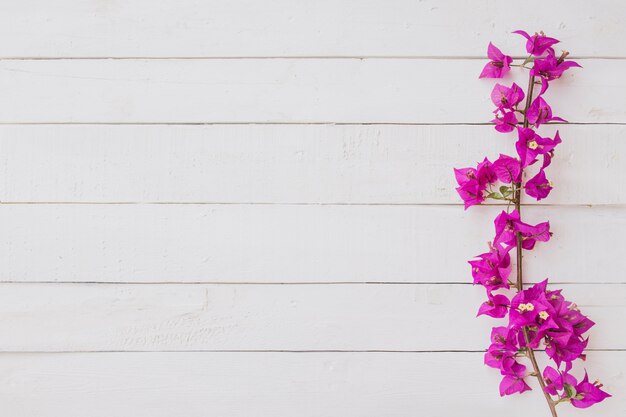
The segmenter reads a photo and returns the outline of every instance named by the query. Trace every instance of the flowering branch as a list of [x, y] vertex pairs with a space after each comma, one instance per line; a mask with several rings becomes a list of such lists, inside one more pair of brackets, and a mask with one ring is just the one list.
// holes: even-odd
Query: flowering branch
[[[584, 335], [595, 323], [582, 314], [575, 304], [565, 300], [560, 290], [547, 290], [547, 279], [528, 288], [523, 289], [523, 252], [534, 248], [536, 242], [548, 242], [551, 236], [549, 221], [533, 225], [521, 221], [521, 203], [522, 191], [539, 201], [547, 197], [552, 189], [552, 183], [546, 179], [545, 169], [551, 164], [556, 146], [562, 142], [558, 130], [553, 138], [543, 137], [536, 133], [537, 128], [546, 123], [566, 120], [552, 115], [552, 110], [543, 97], [551, 82], [561, 77], [567, 69], [581, 66], [572, 61], [565, 61], [568, 53], [564, 51], [557, 59], [553, 47], [559, 40], [545, 36], [543, 32], [530, 35], [523, 31], [515, 31], [526, 39], [526, 49], [529, 55], [521, 64], [513, 64], [513, 60], [490, 43], [488, 49], [489, 61], [485, 66], [479, 78], [503, 78], [513, 65], [529, 71], [529, 80], [526, 92], [514, 83], [509, 87], [499, 84], [494, 85], [491, 98], [496, 108], [493, 122], [497, 131], [504, 133], [516, 131], [518, 139], [515, 144], [517, 158], [502, 154], [492, 163], [486, 158], [474, 168], [454, 169], [458, 184], [457, 191], [465, 203], [465, 208], [482, 203], [487, 199], [506, 201], [510, 204], [494, 220], [496, 234], [489, 246], [489, 252], [481, 254], [470, 261], [474, 283], [486, 287], [487, 300], [480, 306], [478, 314], [499, 318], [508, 317], [508, 325], [492, 328], [491, 343], [485, 355], [485, 364], [499, 370], [503, 377], [499, 387], [501, 396], [532, 390], [525, 381], [528, 376], [536, 376], [553, 417], [557, 417], [556, 406], [567, 401], [576, 408], [586, 408], [609, 397], [599, 382], [590, 383], [587, 374], [579, 382], [570, 372], [576, 359], [585, 360], [584, 350], [588, 342]], [[542, 345], [556, 367], [548, 366], [541, 372], [534, 351]], [[524, 181], [528, 169], [541, 159], [542, 163], [538, 171], [531, 179]], [[511, 283], [511, 252], [514, 247], [516, 256], [516, 281]], [[528, 374], [526, 366], [517, 361], [522, 356], [529, 358], [533, 371]], [[539, 94], [534, 98], [536, 84], [542, 86]], [[492, 187], [498, 183], [502, 184], [495, 192]], [[519, 104], [526, 99], [522, 110]]]
[[[551, 395], [546, 390], [546, 383], [540, 371], [535, 355], [534, 351], [530, 345], [529, 327], [525, 326], [522, 329], [527, 349], [527, 354], [533, 368], [533, 373], [537, 378], [551, 413], [552, 417], [557, 417], [556, 404]], [[523, 291], [523, 261], [522, 234], [518, 231], [516, 234], [516, 253], [517, 281], [516, 286], [518, 293]], [[528, 129], [529, 123], [527, 115], [533, 96], [535, 81], [535, 77], [529, 74], [529, 79], [524, 110], [523, 127]], [[514, 197], [514, 202], [515, 208], [521, 216], [521, 181], [516, 184], [516, 191]], [[521, 171], [523, 178], [524, 172], [523, 167]]]

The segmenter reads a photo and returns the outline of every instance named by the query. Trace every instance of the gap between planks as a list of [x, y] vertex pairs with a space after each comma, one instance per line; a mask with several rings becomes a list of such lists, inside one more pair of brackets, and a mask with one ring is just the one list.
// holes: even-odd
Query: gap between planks
[[[473, 282], [424, 282], [390, 281], [315, 281], [293, 282], [273, 282], [269, 281], [265, 282], [235, 281], [139, 281], [135, 282], [129, 281], [51, 281], [44, 280], [34, 281], [24, 281], [6, 280], [0, 282], [0, 286], [6, 284], [61, 284], [84, 285], [226, 285], [243, 285], [274, 286], [317, 285], [429, 285], [473, 285]], [[626, 282], [599, 282], [595, 281], [591, 282], [551, 281], [549, 285], [626, 285]], [[530, 286], [536, 284], [532, 282], [526, 282], [523, 286]]]
[[[206, 201], [166, 202], [153, 201], [137, 202], [120, 201], [116, 202], [107, 202], [89, 201], [85, 202], [61, 201], [0, 201], [0, 205], [216, 205], [253, 206], [257, 205], [264, 206], [398, 206], [417, 207], [421, 206], [432, 207], [463, 207], [463, 204], [457, 203], [357, 203], [335, 202], [321, 202], [317, 203], [305, 202], [300, 203], [294, 202], [217, 202]], [[565, 204], [541, 203], [522, 203], [521, 206], [526, 207], [583, 207], [587, 208], [596, 207], [625, 208], [626, 204], [620, 203]], [[485, 204], [484, 207], [505, 207], [509, 204]]]
[[[277, 126], [287, 125], [304, 126], [416, 126], [493, 126], [493, 123], [487, 122], [447, 122], [443, 123], [433, 122], [358, 122], [354, 121], [350, 122], [324, 121], [295, 121], [291, 122], [277, 121], [223, 121], [219, 122], [201, 121], [190, 122], [168, 121], [156, 122], [144, 121], [122, 122], [100, 122], [96, 121], [76, 122], [40, 122], [31, 121], [27, 122], [0, 122], [0, 126], [34, 126], [41, 125], [45, 126], [66, 125], [70, 126], [75, 125], [80, 126], [84, 125], [91, 126], [179, 126], [229, 126], [264, 125]], [[566, 123], [554, 122], [544, 124], [547, 125], [614, 126], [626, 125], [624, 122], [568, 122]]]
[[[314, 55], [277, 55], [273, 56], [168, 56], [95, 56], [93, 57], [87, 56], [10, 56], [0, 57], [0, 61], [23, 61], [27, 60], [38, 61], [83, 60], [488, 60], [487, 56], [480, 55], [452, 56], [388, 55]], [[569, 55], [567, 59], [576, 60], [625, 60], [626, 56], [602, 56], [580, 55]], [[513, 59], [523, 60], [527, 56], [512, 56]]]
[[[101, 350], [49, 351], [0, 351], [0, 354], [31, 354], [35, 355], [40, 354], [81, 354], [86, 353], [90, 354], [131, 353], [287, 353], [304, 354], [311, 353], [315, 354], [324, 353], [352, 354], [359, 353], [380, 353], [403, 354], [426, 354], [449, 353], [468, 353], [472, 354], [477, 353], [484, 354], [486, 350], [282, 350], [278, 349], [266, 350], [203, 350], [193, 349], [191, 350], [134, 350], [130, 351], [120, 350]], [[586, 349], [585, 352], [626, 352], [626, 349]], [[545, 350], [535, 350], [535, 352], [542, 352]]]

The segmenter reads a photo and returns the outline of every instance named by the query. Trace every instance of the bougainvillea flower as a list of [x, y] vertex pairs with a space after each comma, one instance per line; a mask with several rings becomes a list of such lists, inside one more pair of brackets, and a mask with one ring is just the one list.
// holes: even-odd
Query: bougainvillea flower
[[505, 349], [493, 343], [487, 350], [484, 356], [484, 363], [485, 365], [495, 369], [501, 369], [504, 365], [505, 361], [515, 361], [514, 357], [517, 350], [516, 349], [510, 350]]
[[497, 345], [500, 349], [508, 350], [517, 351], [517, 345], [515, 344], [517, 339], [517, 331], [508, 328], [504, 326], [500, 326], [498, 327], [493, 327], [491, 333], [490, 337], [491, 343]]
[[518, 159], [502, 154], [500, 154], [499, 158], [492, 164], [492, 168], [496, 175], [499, 181], [509, 184], [513, 182], [519, 182], [521, 179], [521, 163]]
[[565, 71], [573, 67], [583, 68], [579, 64], [574, 61], [566, 61], [565, 57], [569, 54], [565, 52], [557, 59], [554, 53], [550, 53], [544, 58], [535, 60], [533, 68], [530, 71], [530, 76], [538, 76], [546, 79], [550, 81], [560, 78]]
[[541, 95], [534, 99], [527, 111], [526, 115], [529, 122], [537, 127], [541, 125], [551, 121], [560, 121], [565, 122], [565, 120], [559, 117], [553, 117], [551, 108]]
[[505, 133], [511, 132], [515, 129], [519, 122], [515, 112], [512, 111], [508, 112], [504, 112], [500, 115], [497, 114], [495, 118], [491, 122], [495, 124], [495, 128], [498, 132]]
[[541, 169], [538, 174], [526, 182], [525, 187], [526, 194], [534, 198], [538, 201], [547, 197], [552, 189], [552, 184], [546, 179], [545, 173], [543, 169]]
[[520, 328], [523, 326], [528, 326], [535, 325], [540, 312], [544, 311], [550, 307], [546, 297], [545, 290], [547, 284], [547, 280], [543, 281], [517, 293], [513, 298], [510, 305], [509, 323], [509, 327]]
[[487, 291], [488, 300], [481, 305], [478, 311], [477, 316], [483, 315], [487, 315], [491, 317], [498, 318], [502, 318], [506, 316], [508, 312], [508, 307], [510, 303], [509, 299], [505, 295], [499, 294], [494, 295]]
[[560, 139], [559, 131], [557, 131], [555, 135], [554, 139], [545, 138], [541, 138], [540, 145], [543, 152], [543, 156], [544, 160], [543, 161], [542, 168], [545, 168], [551, 164], [551, 161], [554, 154], [554, 148], [563, 141]]
[[527, 52], [535, 56], [539, 56], [543, 55], [547, 51], [553, 51], [551, 47], [557, 43], [559, 43], [559, 40], [545, 36], [543, 32], [533, 34], [535, 35], [530, 36], [527, 32], [520, 30], [512, 32], [521, 35], [527, 39], [526, 48]]
[[503, 85], [497, 83], [494, 87], [491, 94], [491, 99], [494, 104], [498, 110], [513, 110], [517, 104], [519, 104], [523, 100], [525, 96], [523, 91], [517, 84], [513, 83], [511, 87], [507, 87]]
[[546, 367], [543, 372], [543, 376], [546, 383], [545, 391], [552, 395], [559, 395], [558, 391], [562, 391], [565, 387], [565, 383], [574, 388], [577, 384], [576, 378], [568, 373], [571, 368], [571, 364], [569, 364], [563, 372], [562, 372], [550, 366]]
[[522, 239], [522, 247], [527, 250], [532, 250], [534, 247], [537, 241], [547, 242], [551, 237], [549, 222], [544, 222], [533, 226], [519, 221], [516, 225], [517, 231], [521, 233]]
[[522, 168], [524, 168], [531, 165], [537, 161], [537, 157], [541, 152], [542, 150], [539, 145], [540, 139], [541, 138], [533, 129], [521, 127], [518, 127], [518, 140], [516, 143], [516, 149], [521, 160]]
[[488, 57], [491, 61], [487, 63], [480, 74], [479, 78], [502, 78], [510, 69], [510, 65], [512, 61], [512, 57], [505, 55], [496, 47], [491, 43], [489, 43], [488, 49], [487, 53]]
[[546, 156], [551, 157], [554, 149], [561, 141], [558, 131], [557, 132], [554, 139], [544, 138], [535, 133], [534, 129], [526, 128], [522, 128], [518, 127], [518, 140], [516, 143], [516, 149], [521, 160], [523, 169], [524, 168], [535, 163], [539, 155], [544, 155], [544, 168], [550, 164], [551, 159], [546, 159]]
[[567, 343], [565, 344], [556, 343], [553, 339], [546, 342], [546, 347], [545, 352], [559, 367], [562, 362], [571, 362], [583, 356], [583, 352], [587, 345], [588, 339], [581, 340], [576, 337], [570, 337]]
[[548, 82], [560, 78], [567, 69], [574, 67], [581, 67], [579, 64], [573, 61], [566, 61], [565, 58], [569, 53], [565, 52], [557, 59], [553, 52], [549, 52], [545, 58], [535, 60], [533, 67], [530, 71], [530, 76], [541, 77], [542, 87], [540, 94], [542, 94], [548, 89]]
[[529, 250], [533, 249], [536, 241], [548, 241], [551, 235], [549, 231], [549, 222], [540, 223], [534, 226], [521, 222], [518, 210], [513, 210], [510, 214], [505, 211], [498, 215], [494, 221], [496, 232], [496, 236], [494, 240], [494, 244], [503, 244], [508, 247], [516, 246], [517, 242], [516, 235], [518, 231], [522, 237], [522, 248]]
[[482, 186], [496, 181], [497, 177], [492, 168], [492, 164], [486, 157], [482, 162], [478, 164], [476, 168], [468, 168], [454, 169], [456, 178], [459, 185], [463, 185], [469, 182], [476, 181]]
[[585, 371], [585, 378], [575, 387], [576, 395], [571, 400], [572, 405], [577, 408], [587, 408], [602, 401], [606, 398], [612, 396], [602, 390], [601, 391], [602, 384], [597, 382], [591, 383], [589, 382], [587, 373]]
[[485, 199], [483, 192], [484, 192], [485, 188], [480, 187], [477, 182], [470, 182], [456, 188], [456, 190], [459, 195], [464, 202], [464, 206], [465, 210], [474, 205], [481, 204]]
[[491, 162], [486, 158], [475, 168], [468, 168], [454, 169], [456, 180], [459, 185], [456, 189], [458, 193], [465, 203], [465, 210], [471, 206], [484, 202], [484, 192], [489, 184], [494, 183], [498, 178], [493, 170]]
[[510, 395], [516, 393], [522, 393], [531, 389], [524, 380], [526, 367], [519, 363], [515, 362], [506, 373], [503, 369], [502, 373], [505, 375], [501, 382], [499, 387], [501, 396]]
[[562, 376], [559, 371], [548, 365], [543, 372], [543, 377], [546, 384], [545, 391], [552, 395], [557, 395], [558, 393], [557, 391], [563, 390], [563, 380]]
[[491, 333], [491, 344], [485, 354], [484, 359], [485, 365], [498, 369], [510, 369], [511, 365], [515, 362], [515, 355], [518, 349], [517, 342], [519, 331], [502, 326], [499, 327], [493, 327]]
[[511, 261], [509, 253], [500, 246], [492, 246], [490, 252], [484, 253], [477, 256], [476, 259], [468, 261], [472, 268], [472, 273], [474, 284], [479, 284], [485, 286], [489, 292], [501, 288], [509, 288], [508, 278], [511, 272]]

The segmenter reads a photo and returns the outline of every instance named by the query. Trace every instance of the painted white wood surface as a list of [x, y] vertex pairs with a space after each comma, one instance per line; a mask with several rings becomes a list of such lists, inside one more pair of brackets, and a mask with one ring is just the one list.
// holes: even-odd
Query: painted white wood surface
[[435, 0], [318, 0], [313, 2], [301, 0], [228, 0], [172, 0], [155, 2], [148, 0], [121, 1], [85, 0], [20, 0], [20, 2], [0, 1], [0, 35], [11, 40], [0, 43], [0, 57], [161, 57], [332, 56], [484, 56], [489, 40], [519, 54], [523, 52], [522, 39], [509, 34], [516, 29], [542, 30], [560, 39], [564, 47], [581, 56], [626, 57], [626, 46], [617, 40], [626, 38], [624, 23], [626, 12], [620, 0], [528, 1], [523, 2]]
[[[169, 417], [184, 413], [185, 417], [225, 416], [234, 417], [266, 416], [289, 417], [296, 415], [310, 417], [381, 416], [398, 417], [424, 415], [431, 417], [508, 415], [512, 417], [545, 416], [546, 406], [535, 381], [528, 381], [535, 391], [518, 396], [499, 398], [498, 391], [499, 375], [482, 364], [482, 353], [403, 353], [390, 355], [385, 353], [221, 353], [190, 352], [186, 353], [132, 353], [8, 354], [0, 355], [0, 400], [7, 415], [85, 417], [136, 416]], [[617, 417], [626, 413], [626, 399], [618, 394], [626, 389], [623, 372], [626, 356], [624, 352], [590, 352], [587, 367], [591, 375], [601, 375], [607, 389], [618, 395], [590, 410], [577, 410], [572, 407], [562, 407], [561, 417]]]
[[[66, 125], [0, 126], [0, 149], [4, 150], [0, 164], [0, 202], [182, 202], [225, 203], [460, 204], [451, 167], [473, 166], [487, 154], [494, 161], [500, 152], [514, 154], [515, 135], [501, 135], [489, 126], [290, 125], [134, 126]], [[559, 130], [564, 141], [558, 148], [548, 175], [556, 188], [542, 204], [626, 204], [626, 126], [560, 125]], [[545, 136], [554, 135], [555, 126], [542, 130]]]
[[[497, 393], [498, 373], [481, 365], [491, 319], [474, 319], [483, 291], [471, 286], [466, 259], [484, 250], [498, 206], [463, 212], [454, 194], [451, 169], [511, 149], [512, 137], [497, 136], [486, 123], [491, 117], [490, 82], [477, 79], [489, 40], [515, 54], [523, 52], [523, 39], [509, 34], [513, 29], [544, 30], [560, 39], [584, 65], [553, 86], [546, 96], [558, 114], [577, 124], [560, 127], [565, 139], [549, 172], [557, 187], [545, 206], [523, 208], [528, 222], [550, 219], [555, 238], [526, 257], [527, 280], [553, 279], [599, 324], [593, 330], [587, 367], [616, 397], [588, 411], [564, 409], [559, 416], [620, 416], [625, 414], [626, 335], [619, 321], [624, 315], [624, 259], [621, 242], [626, 230], [626, 202], [624, 150], [626, 43], [626, 9], [617, 1], [498, 2], [381, 0], [305, 1], [270, 0], [201, 1], [27, 0], [0, 2], [0, 310], [0, 414], [12, 417], [307, 416], [442, 416], [475, 414], [487, 417], [545, 415], [546, 408], [539, 393], [500, 399]], [[525, 86], [526, 79], [514, 70], [515, 80]]]
[[[1, 229], [4, 243], [0, 252], [0, 281], [25, 282], [76, 281], [83, 282], [408, 282], [472, 282], [467, 260], [488, 250], [487, 242], [493, 239], [493, 219], [504, 207], [480, 207], [464, 212], [460, 206], [409, 206], [229, 205], [165, 204], [161, 205], [113, 204], [2, 205]], [[538, 245], [526, 258], [527, 281], [537, 281], [549, 277], [556, 282], [625, 282], [623, 274], [626, 264], [619, 241], [626, 232], [626, 208], [619, 206], [526, 207], [523, 211], [528, 222], [535, 223], [549, 219], [554, 236], [550, 242]]]
[[[159, 285], [85, 284], [1, 284], [0, 289], [0, 334], [9, 334], [13, 337], [0, 339], [0, 351], [68, 352], [79, 351], [180, 351], [268, 350], [279, 351], [359, 351], [376, 350], [411, 351], [484, 350], [488, 346], [491, 326], [506, 325], [506, 320], [475, 316], [478, 305], [486, 298], [483, 288], [457, 284], [360, 285], [356, 284], [314, 285], [196, 285], [174, 284]], [[589, 349], [626, 349], [626, 333], [617, 330], [626, 314], [626, 284], [599, 284], [579, 285], [562, 285], [564, 297], [575, 302], [597, 325], [590, 333]]]
[[[492, 119], [493, 104], [489, 98], [493, 82], [477, 79], [485, 60], [449, 59], [241, 59], [184, 60], [21, 60], [0, 62], [0, 90], [12, 100], [0, 101], [0, 123], [60, 122], [151, 123], [183, 122], [188, 123], [308, 122], [377, 123], [483, 123]], [[626, 60], [586, 59], [579, 61], [585, 68], [572, 70], [546, 92], [546, 98], [558, 114], [571, 122], [626, 123], [626, 103], [622, 98], [626, 88]], [[527, 74], [517, 67], [511, 79], [526, 86]]]

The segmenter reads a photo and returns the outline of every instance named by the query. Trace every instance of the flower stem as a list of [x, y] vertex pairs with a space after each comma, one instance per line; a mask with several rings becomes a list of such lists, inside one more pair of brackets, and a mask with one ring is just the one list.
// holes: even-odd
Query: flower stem
[[[533, 367], [533, 373], [537, 378], [550, 410], [552, 417], [558, 417], [555, 407], [556, 403], [552, 398], [545, 390], [546, 385], [540, 370], [533, 350], [530, 346], [530, 342], [529, 331], [527, 327], [523, 327], [523, 332], [526, 343], [526, 347], [527, 353]], [[522, 236], [518, 231], [516, 235], [517, 278], [516, 285], [518, 292], [523, 291], [523, 268], [522, 261], [523, 257]], [[529, 76], [529, 80], [525, 105], [524, 114], [523, 127], [526, 128], [530, 125], [527, 116], [527, 112], [530, 106], [532, 99], [535, 82], [535, 76]], [[521, 191], [522, 185], [520, 180], [515, 186], [515, 191], [513, 200], [515, 207], [521, 218]], [[523, 170], [520, 175], [523, 175]]]

